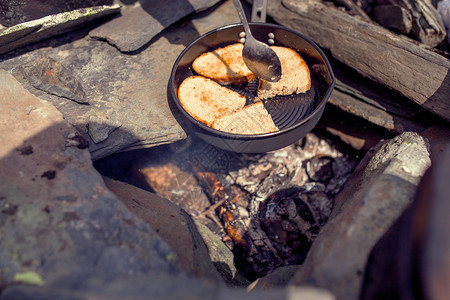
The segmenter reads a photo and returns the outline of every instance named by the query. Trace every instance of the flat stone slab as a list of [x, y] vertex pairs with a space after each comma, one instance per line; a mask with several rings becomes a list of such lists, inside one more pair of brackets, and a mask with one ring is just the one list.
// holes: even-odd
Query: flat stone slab
[[[172, 142], [186, 138], [186, 134], [177, 119], [178, 110], [170, 105], [168, 98], [168, 82], [173, 65], [180, 52], [191, 42], [200, 35], [220, 26], [239, 22], [238, 16], [231, 2], [226, 2], [219, 6], [200, 13], [185, 23], [175, 24], [165, 30], [152, 42], [131, 55], [122, 53], [116, 48], [103, 41], [90, 38], [85, 30], [74, 32], [69, 35], [56, 37], [38, 44], [21, 55], [5, 57], [0, 63], [0, 68], [8, 70], [28, 89], [34, 94], [54, 104], [68, 122], [74, 126], [89, 143], [89, 149], [94, 160], [116, 152], [148, 147]], [[59, 76], [70, 78], [71, 86], [81, 86], [88, 104], [80, 104], [66, 97], [60, 97], [35, 87], [46, 83], [44, 75], [51, 71], [43, 62], [50, 60], [61, 67]], [[35, 76], [31, 83], [24, 71], [33, 67], [34, 74], [44, 74], [40, 78]]]
[[68, 12], [64, 12], [57, 14], [46, 16], [42, 18], [18, 24], [0, 31], [0, 54], [2, 54], [31, 43], [35, 42], [60, 34], [67, 32], [78, 26], [84, 25], [92, 21], [105, 16], [118, 13], [121, 10], [119, 5], [101, 6], [86, 8], [82, 8]]
[[111, 5], [120, 1], [108, 0], [88, 0], [90, 1], [82, 0], [52, 0], [51, 2], [45, 1], [14, 1], [13, 3], [3, 2], [0, 6], [0, 23], [6, 27], [10, 27], [16, 25], [26, 22], [36, 20], [44, 17], [61, 13], [68, 12], [83, 8], [106, 5]]
[[145, 0], [137, 2], [132, 6], [124, 10], [123, 14], [119, 17], [91, 31], [89, 35], [94, 38], [104, 39], [116, 47], [121, 51], [126, 52], [136, 51], [147, 43], [160, 32], [174, 23], [187, 15], [212, 6], [219, 2], [218, 0], [193, 0], [189, 1], [183, 0], [174, 0], [170, 1], [162, 0]]
[[170, 274], [182, 274], [176, 255], [164, 241], [144, 222], [127, 210], [126, 206], [107, 189], [101, 177], [92, 165], [86, 142], [73, 127], [64, 120], [62, 115], [51, 103], [39, 99], [27, 91], [7, 72], [0, 70], [0, 151], [0, 280], [2, 287], [22, 283], [41, 286], [53, 283], [75, 285], [84, 281], [87, 276], [109, 280], [140, 274], [144, 275], [151, 271]]
[[46, 56], [41, 56], [32, 64], [20, 68], [21, 72], [26, 78], [29, 83], [35, 88], [56, 96], [63, 97], [81, 104], [87, 104], [88, 102], [83, 88], [78, 80], [71, 75], [71, 71], [67, 69], [60, 63]]

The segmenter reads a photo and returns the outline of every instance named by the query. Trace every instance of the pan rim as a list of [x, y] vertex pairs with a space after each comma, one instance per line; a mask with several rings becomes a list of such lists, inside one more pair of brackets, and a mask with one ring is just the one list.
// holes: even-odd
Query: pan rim
[[250, 140], [264, 139], [284, 134], [294, 130], [306, 123], [318, 113], [322, 110], [322, 106], [325, 106], [334, 88], [336, 79], [328, 59], [318, 45], [309, 38], [301, 34], [296, 31], [281, 25], [269, 23], [260, 23], [250, 22], [250, 26], [260, 26], [276, 28], [287, 31], [300, 37], [313, 46], [323, 59], [331, 78], [330, 84], [326, 92], [321, 100], [310, 114], [299, 122], [287, 128], [273, 132], [258, 134], [242, 134], [225, 132], [210, 127], [191, 116], [184, 108], [178, 98], [177, 90], [175, 92], [175, 86], [174, 79], [181, 60], [188, 51], [197, 43], [208, 36], [220, 31], [236, 27], [244, 27], [241, 23], [230, 24], [219, 27], [205, 33], [198, 37], [186, 46], [177, 58], [172, 68], [172, 69], [169, 81], [169, 86], [172, 97], [177, 107], [191, 122], [210, 133], [224, 138], [238, 140]]

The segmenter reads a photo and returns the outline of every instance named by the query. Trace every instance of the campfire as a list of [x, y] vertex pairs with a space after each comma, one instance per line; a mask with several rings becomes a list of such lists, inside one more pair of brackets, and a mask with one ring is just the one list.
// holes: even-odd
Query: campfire
[[168, 199], [186, 210], [192, 217], [208, 227], [214, 232], [235, 252], [238, 268], [246, 277], [253, 280], [269, 273], [277, 267], [302, 263], [312, 243], [331, 213], [334, 198], [352, 172], [362, 155], [355, 156], [357, 151], [330, 135], [322, 137], [310, 132], [305, 138], [290, 146], [265, 154], [240, 154], [218, 149], [194, 137], [180, 145], [163, 146], [154, 149], [114, 155], [97, 162], [96, 167], [106, 176], [127, 182], [144, 188]]

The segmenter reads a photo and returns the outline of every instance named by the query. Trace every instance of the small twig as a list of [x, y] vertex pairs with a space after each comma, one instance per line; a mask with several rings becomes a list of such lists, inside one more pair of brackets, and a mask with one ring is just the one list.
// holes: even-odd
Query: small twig
[[218, 218], [214, 213], [208, 212], [206, 215], [206, 217], [213, 221], [218, 227], [223, 228], [223, 224], [221, 224]]
[[[211, 213], [215, 212], [215, 210], [219, 207], [224, 204], [227, 199], [223, 199], [210, 206], [205, 210], [198, 215], [193, 218], [199, 218]], [[221, 226], [223, 226], [222, 224]]]

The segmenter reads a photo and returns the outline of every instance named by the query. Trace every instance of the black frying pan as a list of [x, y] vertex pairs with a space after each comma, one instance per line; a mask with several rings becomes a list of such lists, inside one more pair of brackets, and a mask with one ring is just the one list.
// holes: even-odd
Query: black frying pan
[[[279, 25], [263, 23], [250, 23], [251, 30], [255, 38], [263, 42], [267, 42], [269, 34], [273, 35], [274, 45], [284, 46], [296, 50], [306, 62], [311, 72], [312, 84], [310, 91], [305, 94], [296, 94], [269, 100], [264, 103], [274, 122], [280, 130], [272, 133], [248, 135], [228, 133], [211, 128], [193, 118], [182, 106], [177, 95], [178, 88], [184, 79], [195, 74], [191, 67], [193, 61], [203, 53], [240, 41], [240, 33], [244, 31], [241, 24], [228, 25], [211, 31], [201, 36], [186, 47], [178, 57], [172, 69], [169, 85], [171, 95], [176, 105], [188, 122], [191, 131], [205, 141], [217, 147], [234, 152], [245, 153], [261, 153], [276, 150], [292, 144], [302, 138], [311, 131], [321, 117], [326, 103], [334, 87], [335, 78], [329, 63], [324, 54], [314, 42], [299, 33]], [[244, 86], [229, 86], [234, 90], [245, 95], [250, 99], [257, 89], [257, 81]]]

